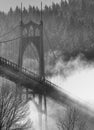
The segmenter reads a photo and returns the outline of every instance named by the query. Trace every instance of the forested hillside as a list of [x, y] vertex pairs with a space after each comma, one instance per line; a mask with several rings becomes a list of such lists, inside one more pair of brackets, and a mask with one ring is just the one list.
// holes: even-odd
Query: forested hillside
[[[66, 58], [64, 59], [69, 59], [71, 56], [74, 57], [78, 55], [79, 53], [83, 53], [88, 59], [90, 59], [94, 57], [94, 1], [92, 0], [69, 0], [69, 2], [68, 2], [61, 0], [61, 3], [57, 4], [52, 3], [52, 6], [47, 6], [47, 4], [43, 10], [44, 33], [44, 38], [45, 52], [46, 52], [52, 48], [52, 50], [57, 50], [61, 51], [62, 56]], [[16, 7], [16, 9], [14, 11], [11, 7], [8, 13], [6, 15], [4, 12], [0, 12], [0, 35], [1, 35], [9, 31], [10, 31], [10, 29], [14, 27], [18, 24], [20, 23], [21, 15], [21, 11], [19, 7]], [[31, 20], [38, 22], [40, 22], [40, 11], [38, 7], [32, 7], [31, 4], [27, 10], [24, 6], [23, 11], [23, 22], [25, 23]], [[10, 35], [1, 39], [1, 40], [10, 39], [15, 36], [18, 36], [18, 33], [14, 31], [15, 32], [11, 34], [13, 35]], [[51, 47], [50, 47], [48, 42], [49, 42], [50, 40]], [[10, 50], [8, 46], [7, 45], [7, 50]], [[17, 47], [17, 45], [13, 45], [15, 46], [16, 49]], [[17, 50], [15, 53], [16, 54]]]

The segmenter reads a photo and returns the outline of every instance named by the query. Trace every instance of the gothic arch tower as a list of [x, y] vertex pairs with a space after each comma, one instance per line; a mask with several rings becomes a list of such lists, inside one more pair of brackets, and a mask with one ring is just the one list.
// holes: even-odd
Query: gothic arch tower
[[22, 66], [23, 60], [23, 56], [26, 49], [28, 45], [30, 45], [32, 42], [35, 47], [37, 51], [39, 58], [39, 76], [42, 78], [44, 78], [44, 56], [43, 41], [43, 23], [41, 20], [40, 24], [38, 24], [32, 21], [28, 22], [30, 23], [25, 24], [22, 22], [21, 21], [20, 28], [20, 32], [21, 36], [19, 48], [18, 64], [21, 68]]

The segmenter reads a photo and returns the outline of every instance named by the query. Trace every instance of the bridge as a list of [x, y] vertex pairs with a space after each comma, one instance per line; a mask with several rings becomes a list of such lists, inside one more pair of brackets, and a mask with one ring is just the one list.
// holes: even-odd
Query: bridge
[[[27, 23], [24, 23], [22, 19], [22, 18], [19, 26], [20, 34], [17, 38], [10, 39], [2, 41], [0, 43], [3, 44], [15, 41], [19, 39], [19, 47], [18, 62], [16, 63], [2, 56], [0, 58], [0, 76], [5, 78], [15, 83], [19, 89], [19, 91], [22, 91], [22, 85], [27, 91], [26, 95], [27, 99], [26, 99], [27, 101], [29, 97], [28, 96], [29, 94], [34, 95], [38, 95], [39, 99], [39, 104], [42, 111], [42, 106], [43, 104], [45, 109], [45, 120], [47, 123], [47, 102], [46, 98], [49, 98], [62, 105], [62, 104], [68, 106], [73, 106], [78, 108], [82, 108], [82, 110], [88, 111], [88, 109], [86, 107], [75, 100], [74, 100], [66, 93], [62, 91], [62, 89], [57, 86], [46, 79], [45, 74], [44, 56], [44, 52], [43, 35], [43, 28], [42, 11], [41, 13], [41, 18], [40, 23], [36, 23], [32, 21], [32, 20]], [[28, 69], [23, 67], [23, 56], [26, 49], [31, 43], [34, 45], [37, 51], [39, 58], [39, 74], [36, 74]], [[40, 114], [40, 130], [42, 130], [42, 114]], [[47, 126], [45, 126], [45, 130], [47, 130]], [[43, 98], [44, 100], [44, 104], [43, 103]]]
[[[65, 104], [63, 105], [71, 106], [73, 104], [77, 104], [76, 102], [71, 99], [68, 95], [61, 90], [61, 88], [60, 88], [46, 79], [41, 79], [39, 75], [32, 73], [34, 72], [29, 71], [25, 68], [21, 67], [23, 68], [20, 69], [20, 67], [16, 64], [8, 60], [1, 57], [0, 58], [0, 76], [5, 77], [11, 81], [17, 84], [20, 83], [20, 85], [25, 87], [26, 89], [30, 89], [32, 94], [35, 93], [35, 94], [39, 94], [43, 95], [46, 94], [46, 96], [52, 99], [53, 100], [54, 100], [60, 104]], [[19, 74], [19, 70], [20, 70], [21, 70], [20, 72]]]

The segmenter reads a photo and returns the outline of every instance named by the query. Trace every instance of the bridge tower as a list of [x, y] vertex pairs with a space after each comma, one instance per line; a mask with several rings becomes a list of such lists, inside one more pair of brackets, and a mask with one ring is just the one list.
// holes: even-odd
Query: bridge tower
[[[42, 12], [42, 2], [41, 4], [41, 18], [40, 23], [36, 23], [32, 21], [29, 21], [29, 22], [25, 24], [24, 22], [23, 24], [22, 15], [22, 3], [21, 6], [21, 15], [20, 30], [20, 34], [21, 36], [19, 44], [19, 49], [18, 64], [20, 67], [21, 69], [23, 62], [23, 56], [26, 49], [31, 43], [34, 45], [37, 51], [39, 58], [39, 75], [42, 80], [45, 80], [44, 65], [44, 53], [43, 38], [43, 27]], [[42, 103], [43, 105], [42, 101], [44, 98], [44, 109], [46, 110], [44, 110], [46, 114], [47, 114], [46, 98], [46, 94], [45, 87], [44, 85], [44, 95], [41, 95], [40, 93], [39, 98], [39, 105], [42, 111]], [[42, 130], [42, 115], [43, 114], [39, 113], [39, 122], [40, 130]], [[47, 115], [45, 117], [45, 130], [47, 130], [47, 123], [46, 125], [47, 119]], [[28, 98], [28, 95], [27, 96]]]

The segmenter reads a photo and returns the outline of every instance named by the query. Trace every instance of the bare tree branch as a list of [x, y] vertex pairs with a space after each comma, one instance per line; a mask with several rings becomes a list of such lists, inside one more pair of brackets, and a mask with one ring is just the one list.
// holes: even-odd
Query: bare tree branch
[[32, 127], [32, 124], [30, 120], [27, 120], [27, 115], [29, 114], [28, 107], [23, 101], [19, 100], [19, 96], [16, 90], [15, 89], [11, 89], [10, 86], [1, 86], [0, 89], [0, 130], [2, 129], [7, 130], [12, 130], [12, 129], [14, 130], [19, 129], [26, 130]]
[[57, 127], [59, 130], [75, 130], [77, 127], [77, 130], [85, 130], [86, 128], [86, 122], [82, 117], [80, 113], [77, 109], [73, 108], [67, 108], [67, 110], [65, 116], [66, 117], [61, 118], [63, 117], [60, 117], [58, 118]]

